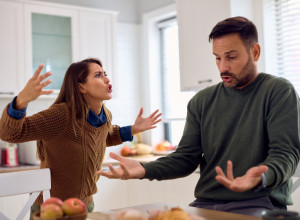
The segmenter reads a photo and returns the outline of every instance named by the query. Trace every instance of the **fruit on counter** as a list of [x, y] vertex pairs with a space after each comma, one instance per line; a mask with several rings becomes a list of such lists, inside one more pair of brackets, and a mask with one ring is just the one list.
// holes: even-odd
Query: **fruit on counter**
[[51, 204], [47, 204], [41, 207], [41, 211], [40, 214], [41, 218], [46, 220], [47, 219], [54, 219], [59, 218], [63, 216], [63, 212], [60, 206], [57, 205], [53, 203]]
[[60, 198], [54, 197], [52, 197], [48, 199], [44, 202], [43, 201], [42, 207], [47, 205], [48, 204], [55, 204], [59, 206], [60, 208], [62, 206], [63, 202]]
[[122, 210], [122, 211], [116, 214], [115, 219], [118, 220], [145, 220], [147, 219], [145, 214], [138, 210], [134, 209], [125, 209], [127, 210]]
[[76, 198], [71, 198], [67, 199], [63, 202], [62, 207], [63, 212], [67, 215], [73, 215], [82, 213], [86, 212], [86, 206], [80, 199]]
[[[167, 210], [161, 211], [163, 210], [152, 210], [149, 215], [149, 219], [152, 220], [168, 220], [172, 219], [185, 220], [189, 220], [191, 219], [189, 215], [182, 209], [178, 207], [174, 207], [169, 210], [165, 211]], [[201, 218], [199, 218], [199, 220], [204, 220]]]
[[136, 144], [135, 148], [137, 153], [137, 155], [141, 155], [150, 154], [152, 151], [152, 147], [146, 144], [141, 143], [137, 143], [139, 144]]
[[49, 219], [53, 220], [54, 219], [77, 214], [81, 214], [86, 213], [86, 206], [80, 199], [76, 198], [70, 198], [63, 201], [60, 199], [56, 197], [51, 197], [42, 203], [41, 207], [40, 214], [41, 219], [45, 220]]
[[41, 205], [41, 209], [40, 214], [41, 218], [46, 219], [53, 219], [57, 218], [62, 217], [64, 213], [63, 212], [61, 207], [63, 203], [64, 202], [60, 199], [56, 197], [52, 197], [48, 199]]
[[126, 145], [124, 145], [121, 150], [121, 155], [126, 157], [127, 156], [133, 156], [137, 154], [137, 151], [134, 149], [133, 149]]
[[169, 141], [165, 140], [163, 141], [162, 141], [156, 145], [155, 150], [158, 151], [165, 151], [174, 150], [175, 148], [175, 146], [171, 145]]

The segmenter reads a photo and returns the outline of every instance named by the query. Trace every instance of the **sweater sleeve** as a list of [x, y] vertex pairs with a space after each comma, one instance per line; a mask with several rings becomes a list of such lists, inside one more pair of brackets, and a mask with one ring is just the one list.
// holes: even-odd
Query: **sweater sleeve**
[[190, 174], [197, 168], [200, 163], [202, 152], [201, 143], [200, 128], [199, 113], [196, 113], [194, 103], [190, 101], [188, 108], [186, 121], [184, 130], [182, 138], [176, 151], [170, 154], [165, 157], [160, 158], [156, 161], [144, 164], [144, 167], [146, 171], [144, 178], [161, 180], [178, 178], [186, 176]]
[[266, 125], [268, 133], [269, 143], [269, 150], [268, 155], [263, 164], [267, 165], [269, 169], [266, 174], [267, 180], [267, 188], [276, 188], [281, 186], [286, 183], [294, 173], [299, 161], [300, 150], [299, 131], [300, 125], [299, 123], [300, 119], [299, 98], [291, 83], [285, 82], [278, 85], [276, 89], [274, 89], [269, 101], [269, 108], [267, 111], [267, 120]]
[[113, 127], [112, 133], [109, 133], [107, 137], [106, 142], [107, 146], [113, 146], [118, 145], [123, 143], [122, 139], [121, 138], [120, 131], [120, 127], [115, 125]]
[[47, 109], [31, 116], [18, 119], [12, 118], [8, 113], [8, 105], [3, 111], [2, 116], [0, 120], [0, 138], [5, 141], [13, 143], [17, 143], [35, 140], [41, 140], [43, 139], [48, 140], [55, 137], [61, 133], [65, 128], [69, 119], [69, 112], [66, 105], [63, 103], [61, 104], [54, 105]]

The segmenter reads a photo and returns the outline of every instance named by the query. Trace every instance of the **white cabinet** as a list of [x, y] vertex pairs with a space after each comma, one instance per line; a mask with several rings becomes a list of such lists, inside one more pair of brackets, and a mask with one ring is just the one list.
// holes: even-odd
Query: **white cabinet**
[[[56, 85], [54, 81], [62, 81], [65, 72], [70, 64], [89, 57], [96, 57], [103, 61], [104, 69], [109, 73], [111, 79], [115, 71], [116, 56], [115, 47], [116, 41], [115, 30], [117, 19], [117, 12], [101, 10], [90, 8], [34, 1], [27, 2], [23, 1], [10, 1], [0, 0], [0, 27], [2, 31], [0, 37], [0, 60], [1, 70], [0, 75], [1, 79], [0, 88], [0, 92], [18, 93], [25, 85], [27, 81], [32, 75], [36, 67], [42, 62], [45, 66], [44, 71], [49, 70], [53, 71], [53, 83], [46, 88], [59, 90], [60, 84]], [[61, 25], [55, 20], [60, 20], [65, 17], [69, 24], [70, 34], [65, 34], [66, 30], [56, 26]], [[34, 31], [33, 19], [37, 19], [41, 30], [38, 34]], [[38, 20], [38, 16], [50, 22], [43, 23], [42, 19]], [[68, 53], [67, 50], [71, 52], [65, 56], [61, 55]], [[69, 40], [63, 39], [68, 37]]]
[[0, 75], [1, 80], [0, 83], [0, 93], [11, 94], [18, 90], [25, 77], [21, 75], [24, 70], [24, 56], [23, 25], [22, 21], [23, 17], [23, 11], [22, 4], [18, 3], [11, 2], [5, 1], [0, 1], [0, 27], [1, 31], [0, 40], [0, 64], [1, 68]]
[[116, 72], [115, 66], [116, 52], [115, 34], [116, 14], [112, 13], [100, 13], [97, 11], [80, 10], [79, 15], [79, 22], [80, 32], [79, 30], [80, 41], [79, 48], [80, 54], [79, 58], [84, 59], [88, 57], [98, 57], [102, 62], [105, 70], [109, 76], [112, 81], [114, 79], [110, 77]]
[[220, 81], [219, 71], [218, 70], [215, 63], [215, 58], [212, 52], [212, 46], [208, 39], [209, 34], [216, 23], [230, 16], [230, 0], [208, 0], [210, 1], [202, 0], [176, 0], [177, 15], [179, 30], [179, 41], [180, 61], [181, 83], [181, 90], [198, 90], [217, 83]]
[[[40, 63], [44, 64], [44, 71], [52, 71], [53, 75], [51, 77], [53, 81], [46, 89], [53, 89], [57, 91], [60, 89], [66, 70], [73, 60], [78, 60], [79, 27], [78, 20], [78, 14], [77, 10], [57, 5], [43, 5], [32, 3], [29, 4], [25, 3], [24, 6], [25, 30], [25, 69], [26, 79], [29, 79]], [[26, 80], [23, 86], [25, 86]]]

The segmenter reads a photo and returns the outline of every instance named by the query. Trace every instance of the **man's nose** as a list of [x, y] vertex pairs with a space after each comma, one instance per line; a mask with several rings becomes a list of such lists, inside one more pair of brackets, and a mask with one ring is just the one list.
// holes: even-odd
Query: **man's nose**
[[228, 62], [225, 60], [221, 60], [219, 66], [219, 70], [222, 74], [222, 72], [226, 72], [230, 70]]

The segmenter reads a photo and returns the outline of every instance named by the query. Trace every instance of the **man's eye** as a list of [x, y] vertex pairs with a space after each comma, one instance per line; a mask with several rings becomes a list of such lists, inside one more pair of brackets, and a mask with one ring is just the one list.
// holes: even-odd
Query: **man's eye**
[[216, 57], [216, 60], [218, 61], [222, 60], [218, 57]]
[[236, 56], [231, 56], [227, 58], [230, 60], [236, 59]]

